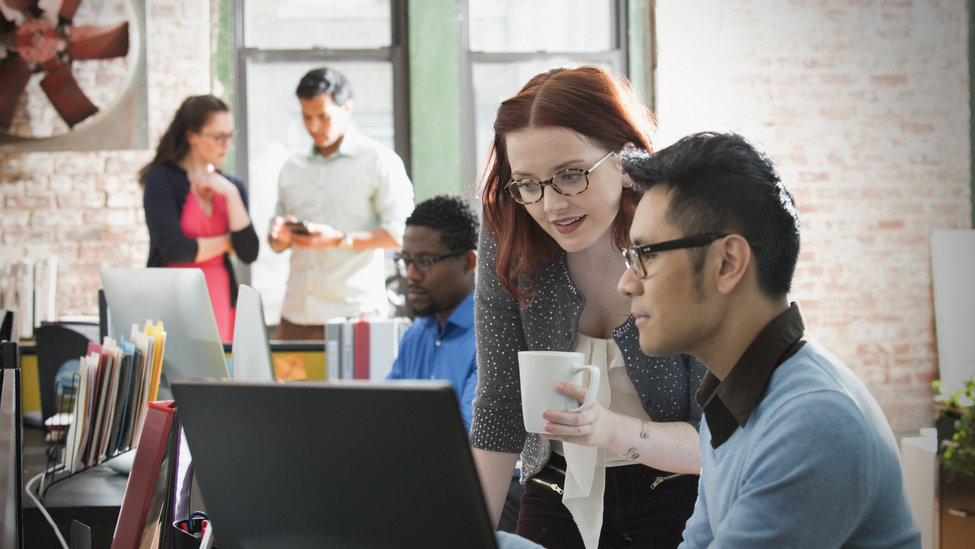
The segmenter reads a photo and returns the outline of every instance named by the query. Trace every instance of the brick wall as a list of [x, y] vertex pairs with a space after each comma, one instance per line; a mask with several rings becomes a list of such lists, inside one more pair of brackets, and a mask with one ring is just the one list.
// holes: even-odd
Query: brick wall
[[[138, 170], [152, 158], [152, 151], [103, 151], [0, 154], [0, 265], [12, 258], [57, 256], [58, 262], [57, 313], [61, 315], [97, 315], [97, 290], [101, 287], [98, 271], [104, 267], [144, 267], [148, 252], [148, 233], [145, 226], [141, 190], [136, 179]], [[187, 95], [208, 93], [210, 84], [210, 52], [209, 0], [147, 0], [148, 42], [149, 125], [153, 147], [166, 128], [179, 104]]]
[[792, 296], [803, 308], [810, 331], [863, 379], [885, 411], [895, 431], [904, 432], [932, 424], [930, 382], [938, 376], [930, 270], [929, 235], [934, 228], [971, 228], [968, 39], [966, 0], [696, 0], [657, 0], [659, 63], [657, 74], [658, 114], [664, 144], [696, 130], [733, 130], [759, 143], [775, 156], [783, 178], [795, 194], [802, 224], [802, 251]]

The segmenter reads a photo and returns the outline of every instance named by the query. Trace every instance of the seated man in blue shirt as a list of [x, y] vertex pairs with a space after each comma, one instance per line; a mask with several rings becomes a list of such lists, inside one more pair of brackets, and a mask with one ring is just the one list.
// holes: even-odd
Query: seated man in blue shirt
[[418, 204], [407, 220], [401, 254], [396, 257], [397, 266], [408, 282], [407, 296], [418, 318], [407, 330], [401, 342], [398, 355], [388, 379], [434, 379], [451, 381], [458, 398], [465, 427], [469, 432], [472, 416], [472, 403], [477, 382], [475, 334], [473, 319], [473, 301], [478, 223], [476, 214], [459, 198], [441, 194]]

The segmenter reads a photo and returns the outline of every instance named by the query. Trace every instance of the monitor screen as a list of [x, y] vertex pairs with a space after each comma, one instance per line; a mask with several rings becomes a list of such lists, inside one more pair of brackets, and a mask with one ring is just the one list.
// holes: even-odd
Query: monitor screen
[[225, 378], [229, 376], [226, 360], [203, 273], [200, 269], [167, 268], [112, 268], [100, 270], [108, 311], [108, 335], [118, 341], [122, 335], [128, 341], [133, 323], [143, 328], [147, 320], [155, 322], [162, 321], [167, 335], [163, 359], [162, 376], [157, 400], [167, 400], [173, 398], [169, 383], [180, 378]]
[[377, 548], [402, 549], [442, 547], [496, 549], [495, 540], [456, 397], [450, 383], [429, 381], [280, 383], [227, 380], [184, 380], [173, 383], [177, 412], [193, 457], [193, 465], [219, 547], [236, 548]]

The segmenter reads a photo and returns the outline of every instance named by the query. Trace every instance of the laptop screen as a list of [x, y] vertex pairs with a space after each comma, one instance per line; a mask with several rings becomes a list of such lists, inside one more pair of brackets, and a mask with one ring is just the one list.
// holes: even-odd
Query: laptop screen
[[246, 547], [427, 548], [437, 547], [496, 548], [495, 540], [453, 388], [446, 382], [329, 383], [325, 382], [275, 383], [221, 380], [181, 380], [173, 383], [177, 412], [184, 429], [208, 515], [213, 522], [217, 545], [222, 548]]
[[249, 286], [241, 284], [239, 289], [233, 338], [231, 367], [233, 379], [244, 379], [273, 381], [275, 377], [260, 293]]

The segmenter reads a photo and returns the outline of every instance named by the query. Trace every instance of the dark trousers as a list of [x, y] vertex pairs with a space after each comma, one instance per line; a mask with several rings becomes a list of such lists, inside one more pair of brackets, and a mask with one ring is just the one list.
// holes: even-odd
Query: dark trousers
[[[665, 477], [672, 474], [641, 465], [606, 468], [603, 525], [599, 540], [599, 548], [675, 548], [680, 544], [685, 523], [692, 513], [696, 501], [698, 480], [698, 475], [683, 475], [654, 484], [658, 477]], [[565, 475], [555, 469], [565, 470], [565, 462], [563, 457], [553, 453], [550, 463], [525, 486], [525, 494], [522, 498], [517, 533], [549, 549], [584, 549], [582, 537], [569, 511], [562, 503], [562, 494], [541, 482], [557, 485], [560, 489], [564, 489]]]

